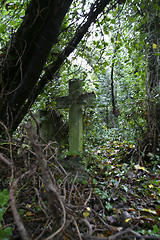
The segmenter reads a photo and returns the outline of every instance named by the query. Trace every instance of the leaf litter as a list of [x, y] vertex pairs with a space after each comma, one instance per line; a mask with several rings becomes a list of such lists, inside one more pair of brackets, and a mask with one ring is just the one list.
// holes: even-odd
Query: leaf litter
[[[73, 239], [89, 239], [94, 240], [99, 239], [103, 240], [124, 239], [160, 239], [160, 169], [158, 161], [153, 162], [143, 160], [139, 161], [136, 154], [137, 150], [134, 145], [119, 142], [104, 146], [97, 147], [90, 152], [85, 152], [82, 160], [82, 164], [86, 164], [83, 175], [77, 168], [75, 172], [68, 168], [65, 169], [66, 159], [60, 159], [55, 148], [51, 143], [47, 144], [39, 144], [44, 154], [50, 176], [65, 209], [65, 218], [62, 210], [58, 204], [60, 221], [57, 225], [57, 218], [51, 211], [48, 201], [41, 171], [37, 162], [36, 155], [26, 137], [23, 141], [18, 141], [12, 146], [12, 150], [14, 169], [15, 174], [13, 179], [18, 179], [17, 182], [15, 199], [17, 208], [30, 239], [60, 239], [64, 240]], [[12, 235], [11, 239], [20, 239], [20, 235], [12, 213], [9, 201], [5, 206], [5, 210], [1, 224], [2, 230], [8, 227], [12, 227]], [[0, 189], [10, 189], [11, 179], [11, 172], [1, 157], [1, 170]], [[3, 144], [3, 149], [1, 149], [4, 158], [10, 161], [11, 151], [7, 144]], [[60, 229], [54, 238], [50, 238], [58, 229]], [[25, 174], [24, 178], [19, 177]], [[28, 147], [23, 148], [24, 144]], [[64, 224], [61, 223], [64, 219]]]

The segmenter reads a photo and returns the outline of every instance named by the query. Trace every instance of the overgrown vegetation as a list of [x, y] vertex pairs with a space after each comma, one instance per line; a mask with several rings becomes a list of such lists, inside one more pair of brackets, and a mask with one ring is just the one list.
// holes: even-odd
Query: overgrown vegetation
[[[20, 239], [16, 224], [21, 224], [20, 219], [15, 225], [10, 209], [10, 204], [7, 204], [9, 198], [7, 189], [10, 184], [10, 190], [13, 194], [11, 200], [12, 211], [17, 208], [30, 239], [52, 239], [51, 235], [57, 234], [57, 239], [130, 239], [135, 238], [156, 239], [160, 239], [159, 223], [160, 213], [160, 191], [159, 184], [160, 180], [159, 176], [160, 172], [159, 156], [154, 157], [150, 152], [147, 159], [143, 157], [143, 153], [138, 151], [135, 146], [126, 141], [108, 141], [104, 146], [100, 145], [94, 148], [86, 148], [81, 165], [85, 166], [84, 170], [74, 169], [73, 162], [69, 162], [70, 157], [65, 152], [58, 157], [55, 149], [52, 144], [42, 145], [37, 152], [34, 146], [35, 137], [31, 139], [33, 149], [28, 141], [27, 137], [24, 133], [21, 139], [16, 139], [16, 144], [11, 143], [9, 150], [7, 142], [3, 144], [3, 154], [0, 155], [2, 161], [1, 170], [1, 188], [5, 189], [1, 192], [1, 239], [10, 239], [9, 237], [12, 233], [11, 239]], [[54, 188], [61, 199], [64, 209], [58, 201], [56, 205], [61, 212], [59, 216], [63, 221], [58, 223], [54, 210], [50, 206], [47, 195], [50, 193], [39, 162], [41, 157], [47, 166], [47, 170], [50, 176]], [[10, 165], [9, 152], [14, 160], [14, 168]], [[11, 179], [10, 169], [14, 173], [15, 178]], [[8, 168], [6, 166], [7, 162]]]
[[[0, 239], [57, 239], [70, 240], [81, 239], [101, 240], [126, 239], [160, 239], [160, 96], [160, 51], [160, 8], [158, 0], [150, 0], [106, 1], [102, 0], [88, 1], [42, 1], [25, 1], [7, 0], [1, 1], [0, 20], [0, 91], [0, 158], [1, 164], [0, 175]], [[56, 97], [68, 95], [68, 84], [70, 79], [80, 78], [84, 92], [94, 92], [96, 96], [96, 102], [94, 107], [83, 110], [84, 144], [84, 153], [80, 156], [74, 156], [68, 150], [68, 128], [69, 110], [56, 110]], [[49, 131], [51, 136], [43, 135], [43, 131]], [[29, 122], [29, 118], [34, 126], [34, 131]], [[58, 10], [51, 12], [51, 8]]]

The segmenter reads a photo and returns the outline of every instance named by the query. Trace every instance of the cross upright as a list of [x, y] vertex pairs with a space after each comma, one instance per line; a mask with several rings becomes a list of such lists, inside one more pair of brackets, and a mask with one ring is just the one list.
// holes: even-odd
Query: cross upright
[[59, 97], [56, 100], [57, 108], [60, 109], [65, 109], [69, 108], [69, 150], [72, 154], [76, 154], [77, 155], [83, 153], [83, 107], [90, 107], [94, 106], [94, 102], [96, 98], [95, 94], [93, 93], [88, 93], [82, 94], [82, 88], [81, 83], [79, 79], [69, 80], [69, 96]]

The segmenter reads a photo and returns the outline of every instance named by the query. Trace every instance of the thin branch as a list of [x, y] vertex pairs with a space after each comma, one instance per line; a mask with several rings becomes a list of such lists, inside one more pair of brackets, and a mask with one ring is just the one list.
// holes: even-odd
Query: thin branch
[[35, 116], [32, 112], [31, 110], [30, 113], [30, 114], [34, 121], [35, 121], [37, 129], [37, 134], [40, 138], [41, 137], [40, 130], [40, 126], [38, 121]]
[[[54, 233], [52, 234], [48, 237], [43, 240], [49, 240], [56, 236], [58, 234], [62, 231], [65, 225], [66, 221], [66, 212], [64, 206], [64, 205], [61, 199], [59, 197], [60, 204], [62, 208], [63, 212], [63, 218], [61, 227]], [[52, 189], [52, 186], [50, 189], [54, 194], [55, 190], [56, 189]]]
[[85, 219], [82, 219], [82, 223], [83, 221], [88, 228], [88, 233], [91, 237], [93, 233], [93, 231], [92, 226], [87, 219], [83, 218]]
[[27, 131], [29, 139], [30, 140], [36, 155], [39, 165], [41, 169], [42, 177], [45, 189], [46, 189], [46, 193], [48, 200], [50, 208], [52, 211], [58, 223], [60, 223], [60, 210], [58, 206], [59, 205], [62, 211], [63, 215], [62, 224], [60, 228], [54, 233], [45, 239], [46, 240], [48, 240], [54, 237], [61, 232], [65, 225], [66, 221], [66, 213], [65, 208], [60, 195], [59, 195], [57, 190], [53, 184], [48, 169], [47, 162], [41, 149], [39, 144], [38, 143], [38, 137], [35, 133], [32, 125], [30, 121], [29, 123], [25, 124], [25, 127]]
[[84, 206], [86, 206], [90, 199], [92, 195], [92, 191], [93, 189], [91, 187], [89, 195], [87, 199], [84, 204]]
[[4, 123], [0, 121], [0, 123], [3, 127], [4, 128], [9, 140], [10, 152], [10, 156], [12, 164], [13, 162], [13, 155], [12, 150], [11, 137], [9, 133], [9, 131], [7, 127]]
[[[121, 236], [127, 233], [127, 234], [130, 233], [134, 235], [134, 237], [139, 237], [143, 239], [143, 236], [142, 236], [138, 233], [134, 231], [130, 228], [128, 228], [124, 230], [117, 233], [116, 234], [109, 237], [109, 240], [112, 240], [121, 239]], [[128, 239], [128, 236], [127, 237]]]
[[46, 230], [46, 228], [49, 222], [49, 219], [48, 219], [44, 226], [44, 228], [40, 235], [37, 237], [36, 238], [35, 240], [36, 240], [40, 239]]
[[71, 196], [74, 186], [76, 180], [78, 176], [78, 172], [77, 170], [76, 176], [75, 176], [73, 181], [71, 187], [68, 199], [68, 204], [70, 204], [71, 200]]
[[16, 202], [16, 194], [17, 186], [18, 182], [28, 175], [30, 175], [33, 173], [31, 170], [25, 173], [21, 176], [12, 182], [11, 181], [9, 194], [10, 198], [10, 202], [13, 215], [15, 221], [20, 235], [23, 240], [28, 240], [30, 239], [27, 232], [25, 226], [24, 228], [24, 224], [23, 224], [19, 213], [17, 209]]
[[74, 220], [74, 224], [75, 224], [78, 235], [79, 239], [82, 240], [79, 228], [75, 219]]
[[10, 160], [6, 159], [3, 155], [4, 154], [0, 153], [0, 160], [1, 160], [5, 163], [11, 168], [12, 166], [12, 162], [11, 164]]

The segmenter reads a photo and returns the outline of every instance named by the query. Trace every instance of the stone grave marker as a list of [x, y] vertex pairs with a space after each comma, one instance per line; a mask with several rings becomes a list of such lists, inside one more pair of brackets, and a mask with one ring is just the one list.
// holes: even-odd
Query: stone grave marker
[[73, 154], [79, 155], [79, 154], [83, 153], [83, 107], [90, 107], [94, 106], [94, 102], [96, 99], [96, 97], [94, 93], [88, 93], [82, 94], [82, 88], [81, 83], [79, 79], [69, 80], [69, 94], [68, 96], [60, 97], [56, 99], [57, 107], [57, 109], [69, 109], [69, 151]]

